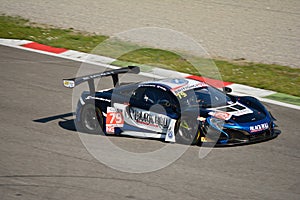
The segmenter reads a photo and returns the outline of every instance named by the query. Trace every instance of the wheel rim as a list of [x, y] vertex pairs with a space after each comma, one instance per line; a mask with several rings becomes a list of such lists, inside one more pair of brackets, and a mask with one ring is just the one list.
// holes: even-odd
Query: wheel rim
[[99, 109], [97, 108], [87, 108], [84, 114], [84, 121], [83, 119], [85, 127], [89, 130], [95, 130], [99, 127], [100, 123]]
[[194, 135], [193, 134], [193, 129], [189, 123], [185, 120], [182, 120], [179, 127], [178, 133], [181, 139], [188, 142], [191, 141], [192, 141]]

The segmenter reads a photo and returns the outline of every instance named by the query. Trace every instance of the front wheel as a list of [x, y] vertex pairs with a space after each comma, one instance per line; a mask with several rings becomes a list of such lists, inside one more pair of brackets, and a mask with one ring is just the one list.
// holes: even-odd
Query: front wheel
[[183, 117], [183, 118], [178, 120], [176, 126], [176, 142], [183, 144], [194, 145], [194, 144], [198, 144], [200, 137], [199, 124], [197, 120], [193, 120], [187, 117]]
[[103, 133], [103, 128], [102, 130], [103, 124], [103, 119], [102, 112], [99, 106], [96, 105], [92, 103], [86, 103], [82, 108], [80, 114], [80, 122], [79, 120], [77, 129], [84, 132], [94, 134], [99, 134]]

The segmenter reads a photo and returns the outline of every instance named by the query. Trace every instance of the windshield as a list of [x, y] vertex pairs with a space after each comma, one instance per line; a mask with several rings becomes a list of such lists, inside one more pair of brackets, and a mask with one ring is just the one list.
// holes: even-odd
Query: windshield
[[213, 87], [209, 86], [208, 87], [204, 87], [198, 88], [184, 92], [187, 94], [184, 98], [180, 99], [180, 102], [186, 104], [187, 106], [194, 105], [198, 105], [203, 108], [211, 108], [228, 105], [227, 104], [227, 102], [231, 101], [231, 98], [227, 95], [221, 91]]

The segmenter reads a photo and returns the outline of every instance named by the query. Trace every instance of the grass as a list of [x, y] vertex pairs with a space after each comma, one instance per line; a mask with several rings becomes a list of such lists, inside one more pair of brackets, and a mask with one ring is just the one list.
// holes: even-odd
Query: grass
[[182, 72], [214, 78], [218, 79], [219, 72], [221, 74], [221, 78], [225, 81], [243, 84], [259, 88], [271, 90], [296, 96], [300, 96], [300, 69], [297, 69], [273, 64], [245, 63], [237, 63], [220, 60], [213, 60], [218, 69], [214, 69], [214, 65], [211, 60], [192, 57], [193, 64], [199, 67], [197, 71], [191, 64], [177, 55], [171, 52], [154, 49], [147, 49], [147, 48], [131, 52], [120, 57], [119, 59], [124, 61], [150, 65], [167, 68]]
[[280, 93], [277, 93], [270, 95], [266, 97], [266, 98], [274, 100], [283, 102], [296, 105], [300, 106], [300, 97], [297, 97], [286, 94]]
[[0, 18], [0, 37], [3, 38], [18, 39], [22, 39], [34, 41], [39, 43], [56, 47], [60, 47], [77, 50], [84, 52], [90, 52], [95, 48], [97, 44], [103, 41], [108, 38], [107, 36], [97, 35], [85, 33], [81, 33], [70, 29], [61, 29], [57, 28], [49, 27], [45, 25], [39, 25], [29, 22], [29, 21], [19, 17], [11, 17], [2, 15]]
[[[283, 66], [272, 64], [265, 64], [246, 62], [239, 62], [220, 60], [216, 59], [212, 60], [191, 56], [183, 57], [172, 52], [160, 49], [146, 48], [137, 45], [122, 41], [114, 40], [110, 40], [106, 43], [107, 36], [93, 34], [76, 31], [72, 29], [63, 29], [32, 23], [25, 19], [18, 17], [2, 16], [0, 18], [0, 38], [25, 39], [34, 41], [39, 43], [56, 47], [60, 47], [117, 58], [125, 63], [134, 63], [148, 65], [176, 70], [177, 71], [219, 79], [220, 77], [225, 81], [233, 82], [247, 85], [259, 88], [271, 90], [300, 97], [300, 69], [291, 68], [287, 66]], [[121, 64], [118, 60], [115, 64]], [[198, 67], [196, 70], [194, 66]]]
[[247, 85], [259, 88], [271, 90], [292, 95], [296, 96], [300, 96], [300, 69], [298, 69], [277, 65], [262, 64], [254, 63], [249, 63], [242, 65], [231, 63], [227, 61], [223, 61], [215, 60], [215, 62], [219, 69], [222, 76], [223, 80]]

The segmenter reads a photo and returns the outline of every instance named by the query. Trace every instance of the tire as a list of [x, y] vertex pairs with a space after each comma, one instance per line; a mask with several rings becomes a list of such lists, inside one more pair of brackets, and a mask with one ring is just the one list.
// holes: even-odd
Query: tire
[[192, 120], [191, 118], [187, 117], [183, 117], [177, 121], [176, 128], [176, 142], [179, 143], [189, 145], [193, 145], [198, 144], [200, 137], [199, 124], [197, 120]]
[[80, 117], [80, 122], [79, 120], [77, 129], [80, 131], [87, 133], [94, 134], [103, 134], [103, 117], [102, 112], [100, 108], [100, 106], [98, 106], [92, 102], [86, 102], [86, 104], [81, 108]]

